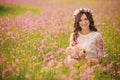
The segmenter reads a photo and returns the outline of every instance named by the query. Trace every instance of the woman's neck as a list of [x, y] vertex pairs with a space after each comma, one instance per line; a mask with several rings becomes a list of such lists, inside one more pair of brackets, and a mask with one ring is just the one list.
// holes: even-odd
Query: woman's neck
[[90, 30], [81, 30], [80, 33], [85, 35], [91, 32]]

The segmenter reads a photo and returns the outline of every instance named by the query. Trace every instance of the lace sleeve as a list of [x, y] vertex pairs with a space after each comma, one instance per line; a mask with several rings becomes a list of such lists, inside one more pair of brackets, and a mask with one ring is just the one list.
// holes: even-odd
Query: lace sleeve
[[102, 37], [100, 33], [97, 35], [96, 43], [97, 41], [97, 49], [98, 57], [101, 58], [104, 56], [104, 42]]

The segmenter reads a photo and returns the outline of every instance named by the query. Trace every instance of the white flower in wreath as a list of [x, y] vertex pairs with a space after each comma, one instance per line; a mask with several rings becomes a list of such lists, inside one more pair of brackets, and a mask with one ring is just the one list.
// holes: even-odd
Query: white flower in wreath
[[73, 16], [75, 16], [81, 11], [78, 9], [76, 9], [73, 14]]

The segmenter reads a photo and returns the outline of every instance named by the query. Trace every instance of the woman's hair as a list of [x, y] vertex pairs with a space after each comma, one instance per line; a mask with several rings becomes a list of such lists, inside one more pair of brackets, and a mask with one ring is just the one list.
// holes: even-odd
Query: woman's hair
[[74, 29], [73, 33], [74, 31], [73, 37], [73, 41], [75, 41], [75, 43], [78, 36], [78, 31], [81, 31], [82, 29], [79, 24], [79, 22], [81, 18], [82, 15], [85, 14], [90, 23], [89, 27], [91, 31], [97, 31], [97, 29], [95, 27], [93, 17], [92, 18], [92, 13], [88, 12], [79, 12], [75, 17], [74, 25]]

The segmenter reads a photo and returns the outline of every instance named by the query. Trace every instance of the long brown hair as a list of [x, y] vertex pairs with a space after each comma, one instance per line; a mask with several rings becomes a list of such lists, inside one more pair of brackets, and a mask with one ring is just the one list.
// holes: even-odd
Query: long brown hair
[[85, 14], [88, 19], [90, 23], [89, 27], [91, 31], [97, 31], [97, 29], [95, 27], [93, 17], [91, 13], [87, 12], [79, 12], [75, 17], [74, 25], [74, 29], [73, 33], [74, 31], [73, 37], [73, 41], [77, 42], [76, 41], [78, 36], [78, 32], [82, 30], [82, 29], [79, 24], [80, 19], [83, 14]]

